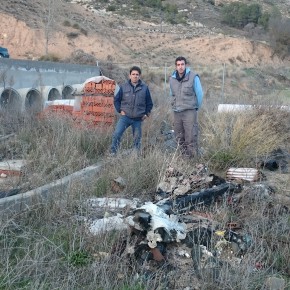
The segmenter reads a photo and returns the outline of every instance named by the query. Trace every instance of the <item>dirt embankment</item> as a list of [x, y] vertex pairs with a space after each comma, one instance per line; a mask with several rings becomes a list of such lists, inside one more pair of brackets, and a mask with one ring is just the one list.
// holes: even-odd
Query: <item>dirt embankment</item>
[[[71, 27], [63, 27], [50, 34], [48, 45], [48, 52], [56, 55], [61, 58], [66, 58], [70, 56], [72, 52], [81, 49], [85, 52], [94, 55], [98, 60], [105, 61], [109, 60], [118, 63], [146, 62], [151, 65], [163, 65], [165, 62], [172, 63], [177, 55], [184, 55], [193, 62], [209, 65], [215, 63], [232, 63], [242, 66], [279, 65], [283, 64], [282, 60], [278, 58], [267, 44], [254, 42], [245, 38], [229, 37], [222, 34], [200, 35], [189, 38], [182, 38], [182, 36], [175, 33], [163, 33], [141, 28], [136, 31], [129, 29], [130, 23], [126, 22], [127, 26], [120, 28], [112, 27], [112, 22], [115, 16], [98, 14], [100, 15], [90, 15], [94, 21], [95, 30], [88, 30], [86, 35]], [[36, 59], [45, 54], [45, 45], [46, 41], [44, 29], [37, 29], [29, 27], [25, 22], [18, 20], [11, 15], [5, 14], [0, 14], [1, 22], [0, 45], [8, 48], [12, 58], [19, 59]], [[67, 36], [72, 32], [78, 33], [75, 38]], [[140, 26], [142, 25], [142, 21], [139, 21]], [[284, 64], [289, 61], [284, 60]], [[82, 11], [87, 14], [88, 12]]]

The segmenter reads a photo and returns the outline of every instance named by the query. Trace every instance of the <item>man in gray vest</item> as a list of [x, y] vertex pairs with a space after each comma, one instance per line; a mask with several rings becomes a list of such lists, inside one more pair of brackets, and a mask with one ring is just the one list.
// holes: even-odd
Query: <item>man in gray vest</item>
[[130, 69], [129, 80], [122, 85], [117, 93], [114, 98], [114, 105], [117, 112], [120, 113], [120, 117], [118, 121], [113, 135], [111, 147], [111, 153], [116, 154], [119, 148], [122, 136], [126, 129], [131, 126], [133, 134], [134, 142], [134, 148], [140, 153], [142, 130], [142, 123], [150, 114], [153, 107], [153, 104], [150, 92], [148, 86], [140, 79], [141, 75], [141, 70], [138, 66], [134, 66]]
[[172, 108], [174, 115], [174, 128], [175, 136], [182, 153], [186, 156], [190, 158], [198, 154], [198, 111], [201, 107], [203, 96], [203, 91], [199, 76], [187, 67], [187, 60], [181, 56], [176, 58], [175, 63], [176, 69], [172, 74], [170, 78], [170, 87], [172, 98]]

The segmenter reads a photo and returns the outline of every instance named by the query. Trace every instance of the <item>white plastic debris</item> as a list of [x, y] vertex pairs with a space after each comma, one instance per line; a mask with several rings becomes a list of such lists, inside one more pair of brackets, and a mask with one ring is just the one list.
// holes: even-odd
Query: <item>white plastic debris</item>
[[126, 230], [128, 227], [126, 223], [124, 223], [124, 220], [122, 215], [121, 214], [117, 214], [117, 216], [109, 217], [104, 217], [106, 218], [96, 220], [92, 222], [89, 226], [89, 231], [94, 235], [100, 234], [106, 232], [108, 232], [114, 230]]
[[88, 204], [93, 207], [107, 208], [114, 209], [121, 209], [127, 207], [128, 207], [132, 209], [136, 209], [139, 202], [139, 200], [135, 198], [135, 199], [115, 198], [92, 198], [87, 200]]
[[[136, 210], [134, 214], [138, 216], [138, 211], [141, 217], [145, 211], [150, 216], [150, 220], [146, 230], [147, 232], [146, 236], [149, 248], [154, 248], [157, 246], [157, 242], [179, 242], [186, 238], [186, 225], [178, 220], [178, 217], [174, 215], [167, 215], [162, 208], [155, 204], [149, 202], [144, 205]], [[132, 226], [139, 230], [144, 230], [143, 226], [138, 221], [131, 219], [132, 220], [127, 219], [128, 223]]]

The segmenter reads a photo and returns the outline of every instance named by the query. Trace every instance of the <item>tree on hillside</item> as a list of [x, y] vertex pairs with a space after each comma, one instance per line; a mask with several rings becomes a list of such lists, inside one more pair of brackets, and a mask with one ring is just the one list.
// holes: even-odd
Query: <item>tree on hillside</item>
[[51, 39], [54, 32], [54, 27], [55, 19], [60, 7], [61, 0], [45, 0], [43, 6], [44, 4], [44, 14], [42, 19], [43, 19], [44, 30], [45, 38], [45, 53], [47, 56], [48, 52], [49, 43]]
[[224, 6], [222, 10], [222, 22], [231, 26], [239, 28], [243, 28], [246, 24], [251, 23], [251, 22], [257, 24], [259, 19], [262, 15], [261, 5], [257, 4], [252, 4], [248, 5], [243, 3], [238, 2], [234, 2]]
[[290, 55], [290, 19], [286, 18], [283, 18], [280, 13], [277, 13], [272, 15], [272, 16], [269, 20], [269, 26], [268, 24], [271, 45], [275, 53], [284, 59], [286, 57]]

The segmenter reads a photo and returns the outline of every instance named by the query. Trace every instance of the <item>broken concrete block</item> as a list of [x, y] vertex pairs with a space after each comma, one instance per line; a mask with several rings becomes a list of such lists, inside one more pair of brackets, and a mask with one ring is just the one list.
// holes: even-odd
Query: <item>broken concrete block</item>
[[182, 195], [183, 195], [190, 191], [191, 187], [189, 183], [184, 185], [180, 185], [175, 189], [174, 190], [174, 194], [175, 196]]
[[273, 277], [268, 277], [265, 282], [264, 287], [261, 289], [266, 290], [282, 290], [286, 289], [285, 286], [285, 280], [281, 278]]
[[17, 176], [21, 175], [21, 172], [25, 164], [25, 160], [8, 160], [0, 162], [0, 174], [4, 173], [5, 174], [9, 176]]
[[112, 191], [116, 193], [116, 192], [120, 192], [124, 190], [126, 186], [126, 182], [125, 182], [124, 178], [123, 178], [119, 176], [119, 177], [113, 180], [112, 183]]

